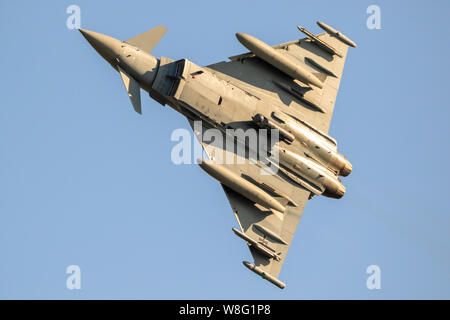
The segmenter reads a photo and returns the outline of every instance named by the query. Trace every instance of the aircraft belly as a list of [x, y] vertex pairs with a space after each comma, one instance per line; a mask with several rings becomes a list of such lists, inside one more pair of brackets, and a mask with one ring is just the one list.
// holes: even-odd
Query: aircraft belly
[[212, 75], [202, 75], [194, 78], [187, 79], [183, 85], [181, 92], [177, 92], [178, 100], [194, 109], [206, 117], [212, 120], [216, 123], [224, 125], [233, 122], [251, 121], [256, 109], [258, 99], [245, 93], [245, 92], [236, 87], [216, 78]]

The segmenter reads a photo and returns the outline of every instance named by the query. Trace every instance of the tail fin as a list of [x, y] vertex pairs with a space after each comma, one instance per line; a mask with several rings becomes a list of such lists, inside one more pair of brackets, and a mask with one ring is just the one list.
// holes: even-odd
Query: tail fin
[[161, 25], [145, 32], [139, 35], [125, 41], [126, 42], [141, 49], [146, 52], [151, 52], [167, 31], [168, 29]]

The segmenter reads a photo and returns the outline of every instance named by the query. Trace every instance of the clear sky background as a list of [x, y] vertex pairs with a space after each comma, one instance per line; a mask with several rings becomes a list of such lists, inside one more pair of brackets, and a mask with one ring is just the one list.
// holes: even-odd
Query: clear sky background
[[[216, 1], [4, 1], [0, 3], [1, 69], [0, 94], [0, 298], [115, 299], [337, 299], [450, 298], [450, 177], [448, 76], [450, 69], [449, 1], [366, 1]], [[259, 278], [242, 265], [241, 260], [252, 260], [243, 241], [230, 231], [237, 223], [219, 183], [208, 176], [196, 165], [173, 165], [169, 154], [175, 143], [169, 140], [173, 129], [188, 128], [187, 120], [167, 106], [163, 107], [143, 93], [143, 117], [133, 111], [119, 75], [96, 53], [79, 33], [66, 27], [66, 9], [71, 3], [81, 7], [81, 27], [125, 40], [163, 23], [169, 30], [152, 54], [174, 59], [187, 58], [200, 65], [207, 65], [246, 51], [235, 38], [235, 32], [249, 33], [272, 45], [304, 37], [295, 27], [299, 24], [316, 33], [322, 32], [314, 22], [321, 20], [342, 31], [357, 43], [358, 47], [349, 51], [330, 133], [338, 141], [339, 149], [353, 164], [354, 172], [344, 180], [348, 193], [339, 201], [322, 197], [309, 200], [279, 278], [288, 284], [284, 291]], [[77, 264], [81, 269], [81, 290], [67, 290], [66, 285], [66, 267]], [[366, 9], [371, 3], [381, 7], [381, 30], [368, 30]], [[374, 264], [381, 268], [381, 290], [368, 290], [366, 268]]]

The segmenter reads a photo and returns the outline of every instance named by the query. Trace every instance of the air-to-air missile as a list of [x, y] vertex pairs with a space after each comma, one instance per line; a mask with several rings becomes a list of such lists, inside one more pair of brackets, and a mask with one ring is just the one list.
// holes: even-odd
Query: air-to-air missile
[[198, 162], [200, 167], [211, 176], [226, 186], [254, 202], [257, 203], [266, 208], [275, 210], [281, 212], [285, 212], [285, 207], [282, 205], [274, 198], [257, 186], [226, 168], [225, 166], [216, 164], [209, 160], [201, 159], [196, 161]]
[[345, 188], [344, 186], [337, 177], [318, 163], [312, 160], [280, 147], [278, 154], [280, 163], [292, 170], [316, 186], [321, 186], [325, 191], [323, 195], [333, 198], [341, 198], [345, 193]]
[[321, 163], [337, 174], [343, 176], [348, 176], [352, 170], [352, 164], [340, 153], [336, 151], [336, 146], [330, 138], [326, 136], [320, 135], [315, 131], [305, 125], [301, 125], [298, 123], [279, 113], [274, 113], [274, 117], [279, 119], [283, 124], [288, 132], [292, 134], [297, 140], [301, 142], [303, 146], [307, 148], [309, 156]]
[[319, 79], [300, 64], [297, 64], [287, 58], [278, 52], [272, 47], [252, 36], [244, 33], [237, 33], [236, 36], [239, 41], [248, 49], [258, 57], [293, 78], [307, 84], [311, 84], [319, 88], [323, 88], [323, 83]]
[[326, 24], [322, 22], [318, 21], [317, 24], [317, 25], [329, 34], [335, 37], [342, 42], [352, 47], [356, 47], [356, 43], [354, 42], [349, 38], [341, 33], [337, 30]]
[[249, 245], [261, 253], [265, 255], [278, 261], [280, 260], [280, 257], [276, 254], [275, 250], [251, 238], [245, 234], [234, 228], [232, 228], [233, 232], [239, 237], [244, 240], [248, 242]]
[[300, 26], [297, 26], [298, 29], [309, 37], [311, 40], [313, 42], [322, 49], [332, 55], [336, 55], [340, 57], [342, 57], [342, 54], [341, 54], [334, 48], [330, 45], [313, 34], [306, 29]]
[[294, 136], [286, 130], [282, 128], [273, 121], [265, 117], [261, 114], [257, 114], [253, 117], [253, 121], [261, 128], [267, 129], [270, 130], [274, 130], [274, 129], [279, 131], [279, 136], [288, 143], [292, 143], [294, 140]]
[[260, 268], [247, 261], [243, 261], [244, 266], [258, 275], [272, 283], [282, 289], [284, 289], [286, 285], [283, 282], [269, 274], [265, 272]]

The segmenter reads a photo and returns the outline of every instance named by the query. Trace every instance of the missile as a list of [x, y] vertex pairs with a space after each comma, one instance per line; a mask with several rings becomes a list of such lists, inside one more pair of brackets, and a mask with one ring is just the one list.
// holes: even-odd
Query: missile
[[296, 135], [295, 131], [295, 127], [299, 126], [304, 127], [313, 132], [322, 138], [323, 138], [330, 147], [337, 150], [337, 144], [336, 140], [331, 137], [313, 126], [309, 123], [303, 120], [297, 119], [294, 122], [294, 119], [283, 112], [278, 112], [274, 111], [271, 115], [281, 123], [285, 123], [289, 126], [289, 131], [293, 133], [295, 137]]
[[[273, 116], [286, 124], [286, 126], [292, 135], [307, 148], [308, 152], [306, 152], [308, 156], [315, 159], [319, 162], [323, 164], [332, 171], [342, 176], [348, 176], [352, 171], [352, 165], [341, 153], [337, 152], [336, 148], [329, 143], [330, 140], [326, 141], [323, 138], [325, 137], [319, 135], [306, 126], [292, 121], [287, 121], [280, 119], [280, 114], [275, 112]], [[282, 115], [281, 118], [285, 118]]]
[[336, 55], [342, 58], [343, 57], [340, 53], [336, 51], [336, 49], [310, 32], [306, 29], [300, 26], [296, 26], [299, 30], [310, 38], [312, 42], [314, 42], [318, 47], [332, 55]]
[[324, 23], [319, 21], [317, 21], [317, 25], [329, 34], [334, 36], [342, 42], [352, 47], [356, 47], [357, 46], [355, 42], [354, 42], [349, 38], [341, 33], [339, 31]]
[[258, 224], [253, 224], [253, 227], [264, 234], [264, 236], [267, 236], [285, 245], [289, 244], [278, 234]]
[[280, 204], [277, 200], [257, 186], [233, 172], [223, 165], [218, 165], [211, 161], [203, 159], [198, 159], [197, 161], [200, 167], [211, 176], [228, 187], [250, 200], [266, 208], [275, 210], [281, 212], [285, 212], [285, 207]]
[[276, 254], [275, 250], [265, 246], [262, 244], [251, 238], [245, 234], [234, 228], [232, 228], [233, 232], [239, 237], [250, 244], [253, 248], [265, 255], [278, 261], [280, 260], [280, 257]]
[[253, 120], [259, 127], [267, 129], [273, 129], [278, 130], [280, 135], [287, 143], [291, 144], [294, 140], [295, 139], [293, 135], [286, 130], [285, 130], [275, 123], [267, 118], [260, 114], [256, 114], [253, 118]]
[[293, 62], [273, 48], [260, 40], [250, 35], [242, 33], [237, 33], [236, 36], [241, 43], [258, 57], [291, 77], [309, 85], [309, 83], [319, 88], [323, 88], [323, 83], [313, 74], [300, 64], [295, 63]]
[[324, 195], [333, 198], [339, 199], [344, 195], [346, 190], [345, 187], [337, 177], [323, 166], [315, 161], [288, 150], [280, 148], [279, 151], [279, 158], [281, 163], [300, 176], [319, 187], [321, 184], [325, 189]]
[[243, 261], [244, 266], [248, 268], [250, 270], [254, 272], [258, 275], [272, 283], [277, 286], [281, 289], [283, 289], [286, 287], [285, 283], [284, 283], [275, 277], [267, 273], [260, 268], [247, 261]]

